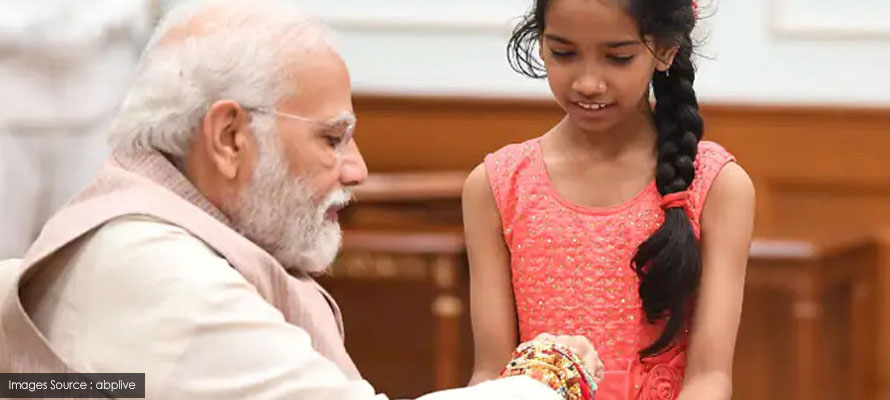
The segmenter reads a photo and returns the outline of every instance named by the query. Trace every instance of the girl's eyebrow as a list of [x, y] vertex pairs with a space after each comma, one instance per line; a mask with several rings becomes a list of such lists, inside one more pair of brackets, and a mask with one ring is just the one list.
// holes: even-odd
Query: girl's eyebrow
[[557, 35], [551, 34], [544, 34], [544, 38], [551, 40], [561, 43], [569, 45], [573, 44], [574, 43], [567, 39]]
[[[624, 40], [622, 41], [617, 41], [604, 43], [604, 46], [610, 48], [616, 48], [633, 45], [637, 45], [643, 42], [639, 40]], [[546, 39], [550, 40], [564, 44], [571, 45], [575, 43], [567, 39], [557, 35], [548, 33], [543, 35]]]
[[620, 41], [612, 42], [605, 43], [605, 46], [609, 48], [615, 48], [633, 45], [637, 45], [642, 43], [642, 41], [638, 40], [628, 40], [624, 41]]

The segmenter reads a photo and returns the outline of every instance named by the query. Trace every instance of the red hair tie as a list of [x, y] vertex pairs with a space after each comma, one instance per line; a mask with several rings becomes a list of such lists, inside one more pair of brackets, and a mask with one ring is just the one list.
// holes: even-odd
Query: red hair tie
[[692, 5], [694, 13], [694, 15], [697, 19], [699, 16], [699, 4], [697, 0], [692, 0]]
[[663, 196], [660, 204], [662, 209], [667, 210], [673, 208], [685, 208], [690, 195], [689, 191], [682, 191], [668, 194]]

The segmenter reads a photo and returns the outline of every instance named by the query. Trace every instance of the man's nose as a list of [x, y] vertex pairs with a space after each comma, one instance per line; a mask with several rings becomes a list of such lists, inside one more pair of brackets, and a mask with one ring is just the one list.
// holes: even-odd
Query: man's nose
[[361, 184], [367, 179], [368, 173], [368, 168], [355, 140], [351, 140], [343, 150], [341, 161], [340, 181], [343, 186], [355, 186]]

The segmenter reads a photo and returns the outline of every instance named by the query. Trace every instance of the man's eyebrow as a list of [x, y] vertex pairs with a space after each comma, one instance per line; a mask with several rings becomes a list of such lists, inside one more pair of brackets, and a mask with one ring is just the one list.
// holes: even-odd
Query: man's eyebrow
[[345, 125], [353, 125], [358, 121], [354, 113], [345, 111], [338, 115], [322, 123], [329, 128]]

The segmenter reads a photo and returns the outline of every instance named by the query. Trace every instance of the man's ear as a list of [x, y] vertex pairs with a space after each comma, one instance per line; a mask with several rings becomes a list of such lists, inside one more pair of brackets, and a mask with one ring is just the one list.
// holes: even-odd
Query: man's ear
[[204, 116], [200, 130], [208, 159], [216, 168], [219, 174], [228, 179], [236, 179], [243, 168], [248, 165], [250, 146], [249, 129], [249, 119], [248, 112], [241, 107], [237, 102], [229, 100], [215, 102], [208, 110]]

